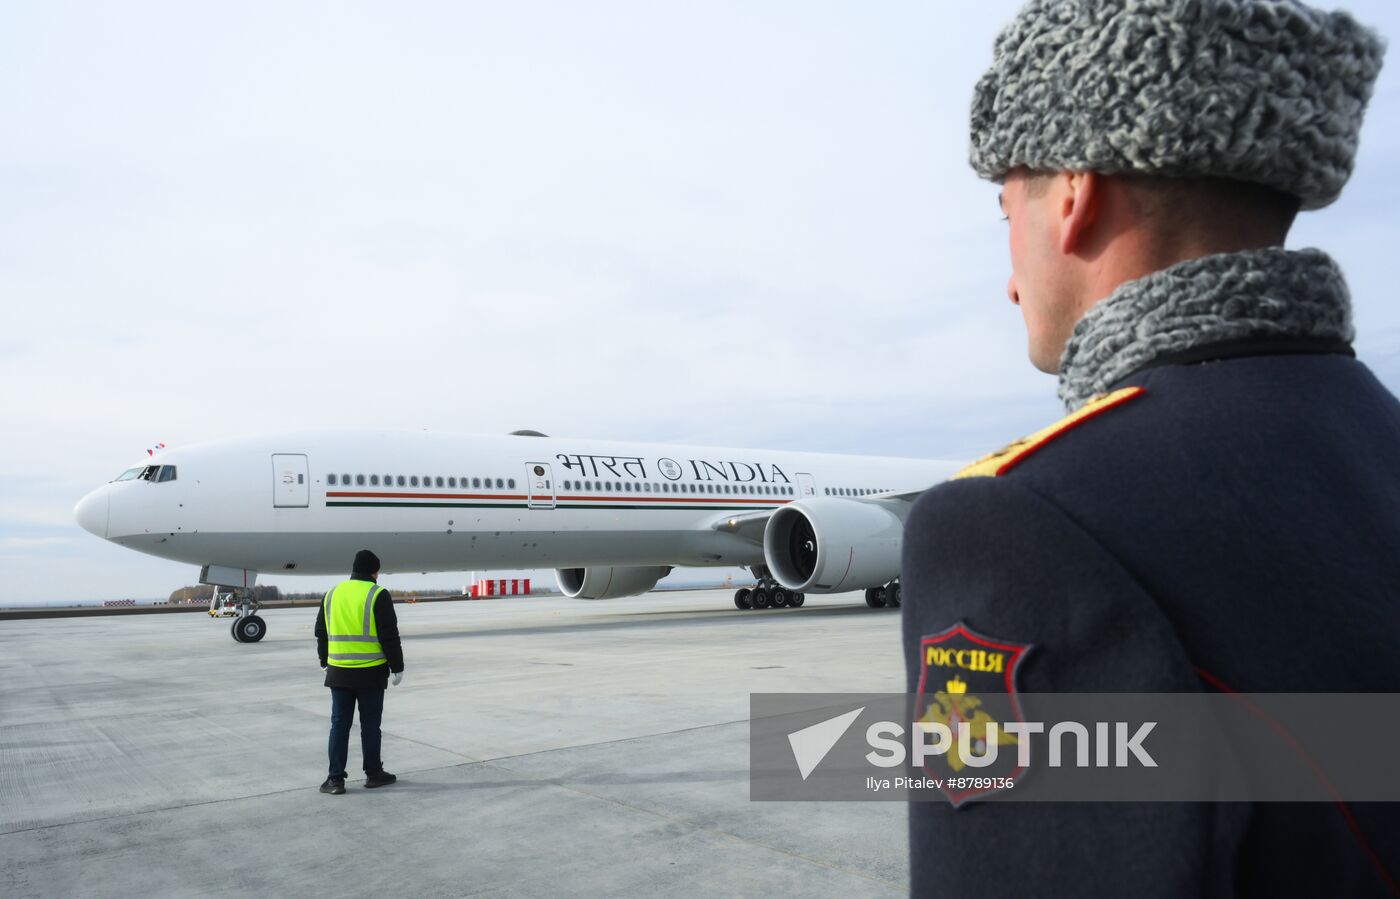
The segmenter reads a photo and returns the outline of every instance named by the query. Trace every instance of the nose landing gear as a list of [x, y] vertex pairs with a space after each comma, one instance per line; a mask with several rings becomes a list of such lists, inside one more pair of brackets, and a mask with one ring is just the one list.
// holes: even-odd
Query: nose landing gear
[[246, 643], [254, 643], [260, 641], [266, 633], [266, 626], [264, 620], [256, 614], [251, 614], [245, 617], [236, 618], [232, 625], [231, 632], [233, 637], [237, 642]]
[[257, 643], [267, 634], [266, 622], [256, 614], [261, 605], [256, 595], [254, 587], [257, 575], [256, 570], [209, 564], [201, 568], [200, 583], [213, 586], [209, 609], [210, 617], [234, 617], [230, 632], [234, 640], [241, 643]]
[[[260, 604], [256, 599], [252, 589], [234, 589], [231, 597], [224, 595], [224, 599], [236, 607], [237, 611], [231, 627], [231, 635], [235, 641], [242, 643], [257, 643], [265, 636], [267, 629], [265, 621], [255, 613], [260, 609]], [[215, 603], [221, 598], [216, 589]]]

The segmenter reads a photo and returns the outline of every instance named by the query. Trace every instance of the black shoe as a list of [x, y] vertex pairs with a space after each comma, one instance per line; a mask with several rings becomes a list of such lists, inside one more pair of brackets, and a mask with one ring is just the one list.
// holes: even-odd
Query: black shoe
[[382, 772], [367, 774], [365, 785], [366, 788], [377, 788], [395, 783], [398, 778], [393, 774], [381, 771]]
[[320, 787], [320, 792], [328, 794], [336, 795], [345, 794], [344, 777], [328, 777]]

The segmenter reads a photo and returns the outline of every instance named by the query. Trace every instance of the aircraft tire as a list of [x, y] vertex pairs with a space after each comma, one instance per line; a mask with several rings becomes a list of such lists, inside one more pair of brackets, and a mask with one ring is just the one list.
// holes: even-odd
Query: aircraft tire
[[786, 607], [790, 604], [791, 594], [785, 589], [781, 587], [775, 587], [770, 591], [771, 595], [771, 603], [773, 608], [782, 608]]
[[243, 640], [238, 629], [239, 619], [235, 618], [231, 625], [230, 631], [231, 635], [235, 641], [241, 643]]
[[765, 609], [770, 607], [771, 601], [771, 597], [768, 590], [762, 587], [757, 587], [752, 590], [749, 598], [754, 609]]
[[244, 618], [236, 619], [235, 626], [235, 638], [244, 643], [255, 643], [259, 641], [265, 636], [267, 629], [265, 622], [258, 615], [252, 615]]
[[885, 602], [888, 607], [899, 608], [902, 602], [901, 589], [899, 582], [893, 582], [885, 588]]
[[791, 594], [789, 601], [789, 606], [794, 608], [803, 606], [805, 599], [805, 594], [800, 592], [796, 592]]
[[870, 587], [865, 592], [865, 600], [867, 605], [871, 608], [883, 608], [886, 604], [883, 587]]
[[750, 610], [752, 607], [750, 600], [750, 588], [740, 588], [735, 592], [734, 600], [736, 607], [741, 610]]

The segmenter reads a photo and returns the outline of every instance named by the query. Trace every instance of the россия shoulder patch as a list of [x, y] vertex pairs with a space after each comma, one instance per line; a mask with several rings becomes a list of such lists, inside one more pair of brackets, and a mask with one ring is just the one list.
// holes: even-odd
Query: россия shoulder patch
[[1004, 474], [1041, 448], [1065, 433], [1093, 418], [1141, 396], [1145, 392], [1142, 387], [1134, 386], [1121, 389], [1096, 397], [1068, 416], [1037, 432], [1014, 442], [1003, 448], [972, 463], [953, 476], [953, 480], [972, 477], [996, 477]]
[[1025, 723], [1017, 677], [1021, 663], [1033, 645], [984, 636], [961, 621], [941, 632], [923, 637], [920, 644], [921, 664], [914, 719], [944, 732], [944, 750], [925, 758], [924, 769], [954, 808], [1011, 787], [1024, 772], [1028, 757], [1009, 723]]

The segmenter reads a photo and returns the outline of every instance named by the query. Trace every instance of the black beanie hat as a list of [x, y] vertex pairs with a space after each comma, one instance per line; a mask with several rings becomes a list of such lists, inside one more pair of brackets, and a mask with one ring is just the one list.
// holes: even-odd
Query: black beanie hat
[[358, 552], [355, 556], [351, 575], [375, 575], [380, 569], [380, 559], [371, 551], [366, 549]]

